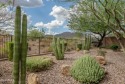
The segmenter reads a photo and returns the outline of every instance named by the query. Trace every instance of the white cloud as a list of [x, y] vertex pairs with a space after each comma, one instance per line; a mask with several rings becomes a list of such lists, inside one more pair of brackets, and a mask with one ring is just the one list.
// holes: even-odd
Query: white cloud
[[50, 15], [54, 16], [56, 20], [63, 21], [67, 19], [69, 15], [69, 14], [68, 10], [64, 8], [61, 6], [57, 6], [55, 5], [52, 9], [52, 13], [51, 11]]
[[43, 22], [39, 22], [35, 24], [36, 27], [40, 27], [44, 28], [45, 26]]
[[59, 27], [57, 26], [62, 26], [63, 25], [63, 21], [54, 20], [50, 22], [46, 24], [45, 23], [45, 27], [50, 29], [55, 28]]
[[33, 17], [31, 15], [27, 15], [28, 26], [29, 25], [33, 24], [32, 23], [31, 17]]
[[47, 33], [46, 31], [46, 35], [54, 35], [59, 34], [59, 33], [51, 31], [48, 31]]
[[39, 22], [35, 24], [36, 27], [47, 28], [48, 30], [48, 34], [53, 34], [51, 30], [51, 29], [56, 28], [63, 25], [65, 21], [69, 16], [69, 11], [61, 6], [57, 6], [55, 5], [52, 9], [52, 10], [49, 15], [50, 15], [56, 18], [54, 19], [56, 20], [52, 20], [52, 21], [47, 23]]
[[42, 22], [36, 23], [35, 25], [36, 27], [47, 28], [48, 30], [47, 34], [54, 34], [51, 30], [51, 29], [56, 28], [63, 25], [63, 21], [54, 20], [50, 22], [46, 24], [45, 24]]
[[[26, 7], [35, 7], [43, 5], [43, 1], [41, 0], [15, 0], [15, 5], [17, 6], [18, 5]], [[0, 0], [1, 3], [7, 3], [9, 0]], [[11, 0], [12, 1], [14, 0]]]

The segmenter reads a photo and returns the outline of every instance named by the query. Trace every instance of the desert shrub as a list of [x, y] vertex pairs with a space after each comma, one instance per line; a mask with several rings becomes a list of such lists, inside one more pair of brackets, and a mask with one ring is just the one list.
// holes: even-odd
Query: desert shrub
[[27, 64], [26, 62], [27, 70], [27, 71], [36, 72], [43, 70], [47, 70], [52, 64], [53, 62], [51, 58], [45, 57], [29, 57], [31, 58], [27, 58]]
[[48, 52], [52, 52], [53, 51], [51, 46], [49, 47], [48, 48]]
[[64, 43], [64, 49], [66, 52], [68, 44], [65, 42]]
[[86, 56], [82, 57], [75, 61], [72, 67], [71, 68], [71, 74], [74, 78], [82, 83], [88, 84], [92, 84], [99, 83], [99, 82], [104, 76], [104, 71], [100, 66], [99, 64], [93, 57], [89, 56]]
[[114, 44], [110, 46], [110, 49], [114, 50], [114, 51], [118, 49], [120, 47], [118, 45]]
[[6, 43], [2, 45], [5, 47], [1, 47], [0, 50], [2, 53], [3, 51], [6, 56], [8, 53], [8, 42], [6, 42]]
[[77, 49], [82, 50], [82, 44], [77, 44]]
[[13, 61], [13, 53], [14, 43], [13, 42], [9, 42], [8, 45], [8, 59], [9, 61]]
[[99, 49], [97, 52], [97, 56], [105, 56], [106, 55], [106, 51]]
[[9, 44], [14, 43], [12, 42], [6, 42], [3, 46], [5, 47], [0, 47], [0, 54], [1, 54], [5, 57], [7, 57], [10, 53], [12, 50], [10, 52], [9, 48]]

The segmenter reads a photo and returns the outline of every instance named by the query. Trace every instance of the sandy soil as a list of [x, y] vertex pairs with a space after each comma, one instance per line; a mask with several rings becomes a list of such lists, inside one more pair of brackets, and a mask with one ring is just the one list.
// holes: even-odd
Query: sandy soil
[[[60, 73], [61, 65], [65, 64], [72, 65], [73, 61], [82, 56], [83, 56], [83, 52], [81, 51], [77, 52], [75, 51], [71, 51], [73, 52], [69, 52], [65, 54], [65, 60], [61, 60], [59, 61], [55, 60], [55, 57], [50, 55], [46, 55], [49, 56], [53, 59], [55, 63], [49, 70], [43, 71], [37, 73], [39, 76], [41, 80], [41, 84], [80, 84], [80, 83], [76, 81], [70, 76], [64, 76]], [[108, 73], [105, 77], [101, 82], [100, 84], [125, 84], [125, 54], [122, 52], [115, 52], [111, 50], [106, 50], [107, 52], [106, 57], [107, 63], [108, 64], [104, 66], [106, 70]], [[13, 63], [8, 61], [0, 61], [0, 72], [5, 73], [1, 75], [3, 76], [0, 76], [0, 84], [12, 84], [10, 83], [5, 82], [7, 81], [11, 81], [12, 79], [12, 69]], [[97, 54], [97, 49], [92, 49], [90, 54], [94, 56]], [[4, 83], [1, 82], [3, 81]]]

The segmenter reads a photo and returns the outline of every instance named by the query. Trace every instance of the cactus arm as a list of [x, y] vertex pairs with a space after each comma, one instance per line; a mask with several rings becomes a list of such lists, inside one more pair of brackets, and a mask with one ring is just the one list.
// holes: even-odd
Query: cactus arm
[[61, 57], [62, 53], [61, 54], [61, 49], [60, 38], [57, 38], [57, 48], [59, 59]]
[[64, 53], [65, 49], [64, 40], [62, 40], [62, 46], [61, 44], [62, 48], [62, 53], [61, 56], [62, 54], [62, 59], [64, 59]]
[[64, 58], [64, 53], [65, 49], [64, 44], [64, 40], [61, 45], [60, 38], [53, 38], [52, 47], [53, 47], [53, 51], [55, 55], [57, 60], [63, 60]]
[[57, 40], [54, 36], [53, 39], [52, 45], [53, 51], [57, 59], [58, 59], [58, 55], [57, 48], [56, 44], [58, 44], [56, 42]]
[[21, 61], [21, 84], [26, 84], [25, 80], [26, 82], [26, 63], [27, 49], [27, 17], [24, 13], [22, 21], [22, 48]]
[[15, 30], [14, 34], [15, 32], [14, 39], [14, 71], [13, 69], [14, 80], [13, 84], [19, 84], [19, 64], [20, 52], [19, 54], [20, 50], [20, 46], [19, 48], [20, 42], [20, 38], [21, 24], [21, 8], [19, 6], [16, 8], [16, 12], [15, 25]]
[[85, 50], [89, 50], [91, 47], [91, 36], [89, 35], [85, 35], [85, 39], [83, 45], [83, 49]]

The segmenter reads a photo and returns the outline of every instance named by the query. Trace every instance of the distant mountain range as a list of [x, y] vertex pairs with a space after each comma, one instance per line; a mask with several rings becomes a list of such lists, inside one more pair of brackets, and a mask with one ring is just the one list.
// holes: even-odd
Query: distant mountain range
[[64, 38], [73, 38], [77, 37], [76, 33], [68, 32], [64, 32], [60, 34], [56, 34], [55, 36], [57, 37]]

